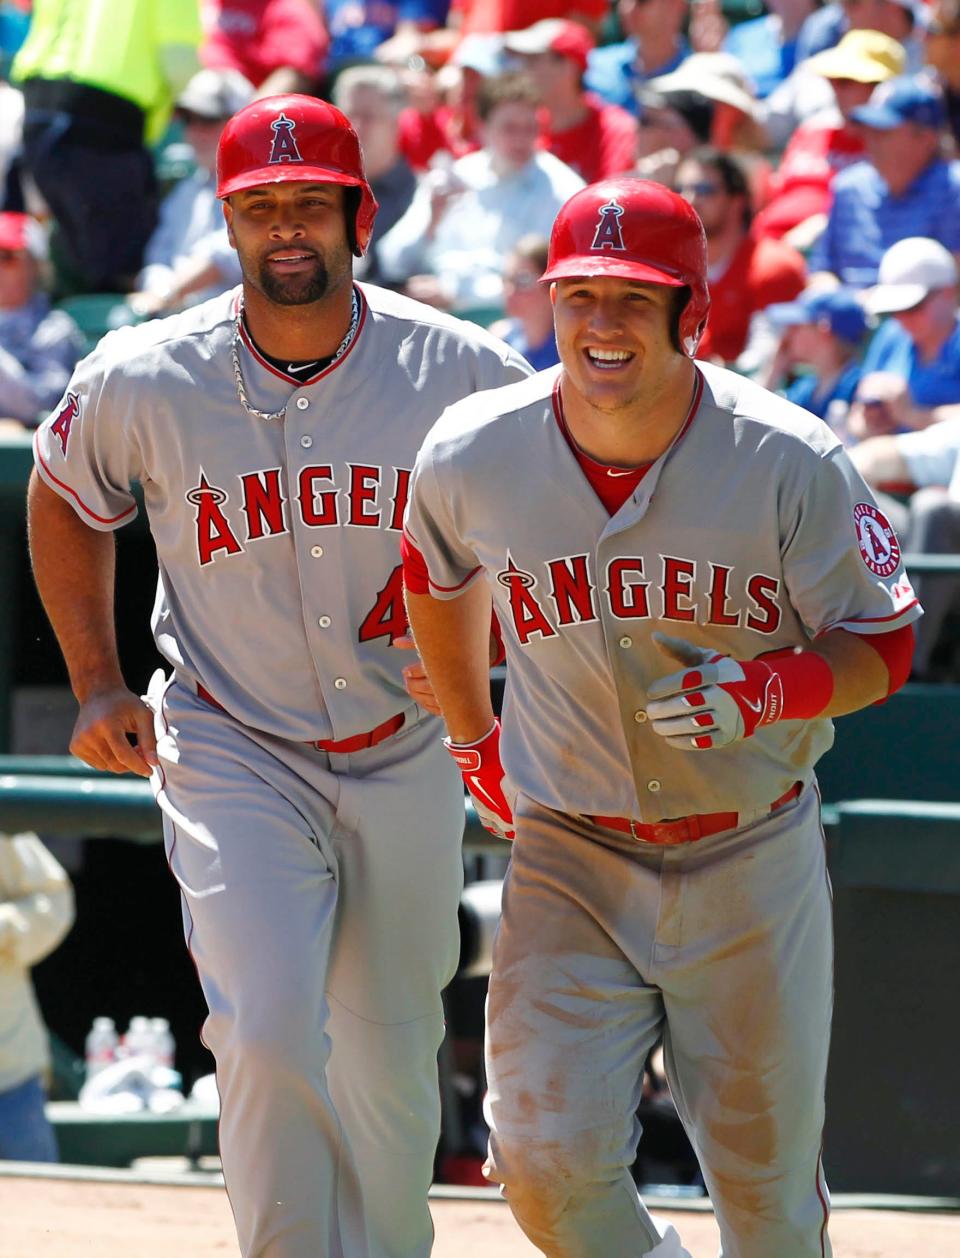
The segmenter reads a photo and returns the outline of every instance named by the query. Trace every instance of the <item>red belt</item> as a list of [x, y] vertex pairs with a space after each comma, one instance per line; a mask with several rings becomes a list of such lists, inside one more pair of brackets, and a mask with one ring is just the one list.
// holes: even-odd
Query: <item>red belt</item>
[[[671, 819], [651, 824], [640, 823], [628, 818], [601, 816], [587, 816], [587, 820], [595, 824], [627, 834], [636, 839], [662, 845], [675, 845], [698, 840], [725, 830], [736, 828], [740, 824], [740, 814], [736, 812], [719, 812]], [[769, 813], [775, 812], [800, 795], [803, 783], [795, 782], [788, 791], [769, 806]]]
[[[339, 740], [320, 740], [308, 741], [308, 745], [325, 752], [339, 754], [349, 754], [375, 746], [397, 732], [404, 724], [405, 714], [401, 712], [389, 718], [371, 730]], [[221, 710], [227, 710], [201, 684], [197, 682], [197, 695], [211, 705]]]

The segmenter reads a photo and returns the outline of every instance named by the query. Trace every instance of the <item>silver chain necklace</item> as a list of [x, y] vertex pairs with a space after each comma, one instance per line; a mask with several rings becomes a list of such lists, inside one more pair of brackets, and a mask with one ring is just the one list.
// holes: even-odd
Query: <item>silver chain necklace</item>
[[[231, 347], [231, 351], [237, 397], [244, 410], [253, 417], [265, 421], [283, 420], [288, 406], [284, 405], [280, 410], [273, 412], [266, 412], [253, 407], [248, 400], [241, 368], [239, 350], [244, 310], [242, 296], [239, 301]], [[352, 313], [350, 327], [331, 359], [331, 365], [343, 356], [354, 340], [359, 324], [360, 304], [356, 287], [352, 292]]]

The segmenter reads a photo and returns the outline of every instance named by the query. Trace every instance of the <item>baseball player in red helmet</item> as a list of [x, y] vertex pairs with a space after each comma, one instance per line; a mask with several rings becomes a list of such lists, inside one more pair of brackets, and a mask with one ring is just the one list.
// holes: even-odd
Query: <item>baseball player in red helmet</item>
[[[78, 367], [61, 405], [38, 430], [30, 495], [31, 542], [37, 583], [64, 652], [80, 709], [70, 749], [94, 768], [150, 775], [163, 815], [167, 855], [182, 892], [185, 933], [210, 1010], [202, 1033], [216, 1060], [223, 1169], [244, 1258], [426, 1258], [433, 1238], [426, 1195], [440, 1123], [436, 1058], [443, 1031], [440, 991], [456, 968], [463, 795], [461, 780], [440, 742], [437, 723], [405, 693], [404, 614], [399, 538], [413, 459], [433, 419], [460, 396], [522, 379], [531, 370], [511, 350], [479, 329], [383, 290], [353, 283], [351, 260], [368, 245], [377, 207], [365, 177], [356, 135], [342, 112], [319, 100], [292, 95], [258, 100], [228, 122], [219, 149], [219, 195], [244, 277], [240, 288], [181, 315], [113, 333]], [[131, 482], [140, 483], [161, 569], [153, 629], [169, 675], [158, 674], [144, 702], [126, 687], [113, 634], [113, 531], [137, 513]]]
[[[880, 701], [906, 678], [917, 606], [894, 533], [830, 429], [810, 414], [725, 369], [694, 360], [709, 304], [703, 229], [691, 206], [660, 185], [623, 177], [589, 186], [569, 200], [556, 219], [544, 282], [551, 286], [561, 364], [528, 380], [457, 403], [435, 425], [417, 458], [404, 538], [408, 609], [415, 638], [447, 724], [448, 745], [489, 828], [514, 840], [489, 991], [487, 1062], [492, 1133], [488, 1168], [529, 1239], [551, 1258], [686, 1254], [676, 1233], [650, 1219], [631, 1180], [644, 1062], [659, 1037], [678, 1110], [701, 1162], [728, 1258], [823, 1258], [830, 1253], [820, 1148], [832, 994], [831, 915], [814, 765], [832, 741], [831, 717]], [[492, 595], [508, 657], [502, 740], [486, 684], [485, 629]]]

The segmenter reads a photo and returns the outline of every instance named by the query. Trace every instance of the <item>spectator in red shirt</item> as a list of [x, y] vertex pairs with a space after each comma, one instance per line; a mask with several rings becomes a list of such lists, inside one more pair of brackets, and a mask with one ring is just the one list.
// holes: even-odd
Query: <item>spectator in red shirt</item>
[[595, 45], [594, 39], [581, 24], [563, 19], [545, 19], [526, 30], [509, 33], [504, 37], [505, 49], [521, 56], [526, 70], [536, 87], [541, 103], [541, 145], [580, 174], [589, 184], [632, 168], [637, 156], [638, 126], [635, 118], [619, 106], [605, 103], [582, 87], [589, 54]]
[[458, 26], [462, 34], [523, 30], [544, 19], [560, 18], [578, 21], [597, 33], [609, 13], [609, 0], [452, 0], [448, 24]]
[[836, 106], [813, 116], [795, 131], [768, 183], [768, 203], [754, 220], [753, 234], [781, 238], [794, 229], [829, 211], [831, 185], [836, 172], [867, 155], [862, 130], [851, 118], [851, 111], [867, 102], [875, 85], [902, 74], [906, 57], [901, 43], [875, 30], [851, 30], [837, 45], [806, 60], [804, 71], [828, 79], [833, 90]]
[[805, 263], [801, 254], [781, 241], [756, 237], [751, 233], [751, 207], [746, 174], [737, 159], [714, 148], [703, 147], [690, 153], [679, 165], [674, 189], [692, 203], [703, 223], [707, 239], [708, 272], [711, 306], [707, 327], [697, 355], [704, 358], [732, 365], [747, 347], [748, 337], [760, 328], [751, 326], [754, 316], [773, 303], [792, 301], [805, 286]]
[[203, 0], [201, 11], [204, 33], [200, 56], [204, 66], [217, 69], [231, 68], [239, 71], [255, 86], [260, 97], [291, 92], [308, 92], [317, 86], [323, 75], [329, 40], [318, 9], [313, 0]]
[[400, 151], [413, 169], [421, 173], [430, 166], [437, 153], [444, 152], [457, 159], [482, 146], [481, 126], [476, 111], [476, 99], [481, 85], [486, 79], [495, 77], [508, 69], [500, 35], [471, 35], [461, 41], [447, 64], [435, 75], [425, 68], [406, 71], [409, 104], [401, 113], [399, 121]]
[[597, 36], [609, 14], [609, 0], [451, 0], [446, 27], [423, 34], [413, 50], [435, 65], [443, 63], [463, 38], [473, 35], [502, 34], [506, 32], [524, 30], [543, 19], [562, 18], [578, 22]]

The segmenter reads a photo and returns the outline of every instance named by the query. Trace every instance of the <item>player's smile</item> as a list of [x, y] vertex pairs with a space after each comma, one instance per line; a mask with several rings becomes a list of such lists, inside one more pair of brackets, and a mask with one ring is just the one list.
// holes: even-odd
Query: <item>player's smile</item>
[[584, 350], [584, 355], [591, 366], [600, 371], [609, 372], [624, 369], [626, 365], [632, 361], [635, 356], [632, 352], [624, 350], [591, 346]]
[[281, 274], [293, 274], [300, 273], [314, 266], [318, 260], [315, 251], [302, 249], [294, 250], [287, 249], [272, 252], [265, 257], [265, 262], [273, 269]]

